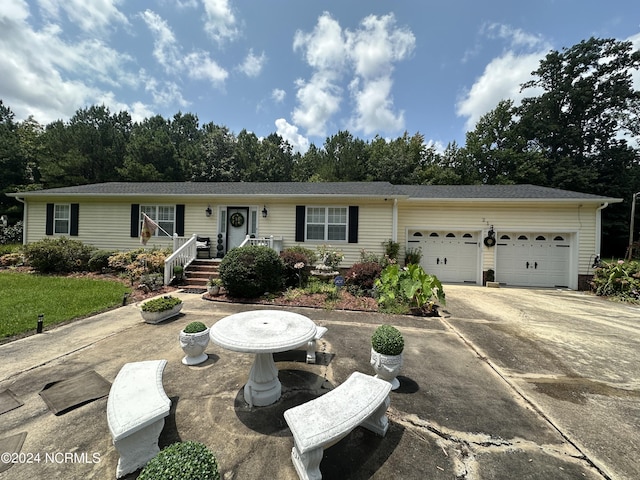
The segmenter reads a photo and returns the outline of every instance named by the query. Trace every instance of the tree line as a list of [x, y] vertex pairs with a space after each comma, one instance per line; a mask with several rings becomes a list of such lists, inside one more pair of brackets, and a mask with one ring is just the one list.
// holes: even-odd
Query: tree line
[[[78, 109], [68, 121], [58, 120], [43, 126], [33, 117], [17, 122], [11, 108], [0, 101], [0, 193], [111, 181], [224, 181], [267, 182], [388, 181], [395, 184], [532, 184], [622, 198], [625, 202], [607, 208], [603, 228], [611, 255], [623, 255], [628, 239], [629, 214], [632, 195], [640, 190], [640, 92], [634, 88], [632, 74], [640, 69], [640, 54], [630, 43], [609, 39], [591, 38], [569, 48], [549, 52], [522, 88], [526, 98], [518, 105], [506, 98], [479, 120], [472, 131], [467, 132], [464, 146], [452, 141], [442, 152], [427, 144], [421, 132], [388, 139], [378, 136], [366, 142], [343, 130], [327, 138], [322, 146], [313, 145], [302, 155], [275, 132], [262, 139], [244, 129], [236, 134], [225, 126], [208, 123], [201, 125], [196, 114], [179, 112], [170, 119], [157, 115], [135, 123], [127, 111], [113, 113], [104, 104]], [[0, 213], [19, 218], [21, 205], [0, 194]]]

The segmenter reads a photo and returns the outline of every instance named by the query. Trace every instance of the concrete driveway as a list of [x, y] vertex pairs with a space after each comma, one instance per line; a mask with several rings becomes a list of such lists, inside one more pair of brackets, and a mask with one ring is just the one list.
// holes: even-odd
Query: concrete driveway
[[444, 321], [473, 349], [534, 409], [548, 420], [568, 442], [574, 445], [606, 478], [640, 479], [640, 320], [640, 308], [609, 301], [584, 293], [564, 290], [503, 288], [497, 289], [446, 284], [445, 289], [450, 299], [446, 307], [452, 316]]
[[[58, 416], [52, 414], [38, 394], [46, 384], [93, 370], [111, 383], [126, 362], [167, 358], [162, 384], [173, 404], [160, 438], [161, 447], [183, 439], [203, 442], [217, 455], [224, 479], [298, 479], [290, 459], [292, 436], [283, 418], [283, 412], [344, 382], [353, 371], [373, 374], [369, 361], [370, 336], [378, 324], [391, 323], [401, 329], [406, 343], [400, 389], [391, 393], [390, 430], [383, 439], [360, 427], [325, 452], [320, 468], [325, 480], [417, 480], [432, 479], [481, 480], [546, 479], [565, 480], [638, 479], [640, 475], [637, 453], [640, 449], [640, 358], [639, 309], [611, 303], [576, 292], [445, 285], [448, 301], [443, 317], [433, 318], [310, 309], [288, 309], [305, 315], [329, 330], [320, 342], [316, 365], [306, 365], [304, 349], [275, 355], [283, 390], [282, 398], [271, 406], [250, 408], [241, 395], [253, 357], [209, 345], [207, 361], [199, 366], [182, 366], [177, 333], [190, 321], [201, 320], [209, 326], [231, 313], [271, 307], [210, 302], [197, 295], [179, 293], [185, 304], [180, 316], [157, 325], [143, 323], [135, 306], [129, 305], [0, 346], [0, 392], [8, 388], [24, 405], [0, 415], [0, 440], [25, 433], [22, 454], [41, 454], [41, 462], [19, 461], [0, 475], [0, 480], [30, 480], [42, 478], [113, 479], [118, 458], [106, 422], [106, 396]], [[54, 461], [45, 461], [45, 454], [55, 454]], [[64, 462], [65, 454], [78, 454]]]

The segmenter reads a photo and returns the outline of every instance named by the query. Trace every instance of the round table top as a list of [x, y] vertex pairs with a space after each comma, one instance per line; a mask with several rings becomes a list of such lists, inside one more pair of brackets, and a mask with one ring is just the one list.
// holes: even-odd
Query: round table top
[[252, 353], [270, 353], [286, 351], [304, 345], [316, 335], [316, 326], [314, 322], [305, 316], [290, 312], [275, 310], [256, 310], [238, 313], [223, 318], [210, 327], [210, 338], [216, 344], [224, 348], [234, 351]]

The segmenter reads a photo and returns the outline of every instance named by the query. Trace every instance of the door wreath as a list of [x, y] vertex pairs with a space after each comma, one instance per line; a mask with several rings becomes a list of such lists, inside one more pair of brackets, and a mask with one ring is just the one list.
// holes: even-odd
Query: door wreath
[[244, 218], [242, 214], [237, 212], [233, 214], [232, 214], [230, 218], [230, 222], [233, 227], [241, 227], [244, 223]]

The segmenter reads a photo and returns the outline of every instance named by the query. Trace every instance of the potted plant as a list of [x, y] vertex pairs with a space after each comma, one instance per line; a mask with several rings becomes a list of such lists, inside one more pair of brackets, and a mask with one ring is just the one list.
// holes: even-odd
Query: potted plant
[[220, 480], [219, 466], [215, 456], [205, 445], [199, 442], [188, 441], [175, 443], [165, 448], [149, 461], [138, 477], [139, 480], [155, 480], [163, 478], [179, 478], [183, 480]]
[[399, 382], [396, 378], [403, 364], [403, 358], [404, 340], [402, 335], [398, 329], [390, 325], [385, 324], [376, 328], [371, 338], [371, 358], [370, 362], [376, 373], [376, 377], [384, 380], [390, 382], [392, 386], [392, 390], [396, 390], [399, 386]]
[[211, 276], [208, 280], [207, 283], [207, 288], [209, 295], [218, 295], [220, 291], [220, 289], [223, 285], [222, 279]]
[[183, 304], [181, 299], [168, 295], [157, 297], [146, 301], [141, 304], [140, 309], [141, 315], [145, 322], [155, 324], [172, 317], [176, 315], [181, 311]]
[[208, 356], [205, 352], [209, 342], [209, 330], [203, 322], [195, 321], [190, 323], [180, 332], [179, 337], [180, 345], [186, 356], [182, 359], [182, 363], [186, 365], [196, 365], [208, 360]]

